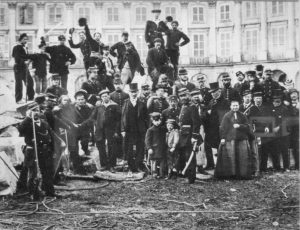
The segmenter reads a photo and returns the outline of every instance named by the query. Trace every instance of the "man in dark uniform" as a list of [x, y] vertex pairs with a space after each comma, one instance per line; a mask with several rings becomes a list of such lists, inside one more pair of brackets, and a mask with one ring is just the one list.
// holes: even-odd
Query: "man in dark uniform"
[[[194, 142], [198, 142], [200, 134], [199, 134], [201, 122], [196, 106], [192, 105], [189, 98], [189, 92], [184, 89], [179, 92], [180, 101], [182, 105], [179, 117], [180, 135], [178, 147], [179, 157], [177, 167], [178, 171], [182, 171], [185, 165], [189, 160], [192, 153]], [[195, 153], [187, 169], [186, 173], [189, 183], [194, 183], [196, 178], [196, 156]]]
[[257, 64], [255, 68], [256, 72], [256, 75], [258, 78], [260, 82], [264, 80], [263, 78], [263, 74], [264, 66], [260, 64], [258, 66]]
[[167, 25], [162, 21], [159, 18], [161, 11], [160, 9], [155, 9], [151, 11], [154, 15], [154, 20], [149, 20], [146, 22], [145, 35], [145, 40], [147, 44], [149, 49], [153, 48], [154, 47], [155, 39], [158, 38], [162, 40], [162, 47], [164, 50], [164, 46], [163, 33], [167, 31], [168, 29]]
[[272, 95], [274, 91], [275, 90], [280, 89], [280, 87], [279, 83], [273, 80], [272, 77], [273, 73], [271, 69], [266, 69], [265, 72], [265, 78], [260, 84], [263, 90], [263, 102], [267, 104], [271, 104], [272, 102]]
[[86, 71], [88, 71], [90, 65], [89, 64], [89, 59], [91, 52], [90, 45], [86, 38], [85, 34], [82, 30], [79, 34], [80, 42], [76, 44], [74, 44], [72, 37], [73, 33], [75, 29], [73, 28], [72, 27], [69, 31], [70, 35], [71, 35], [69, 39], [69, 44], [71, 48], [76, 48], [74, 49], [80, 48], [81, 52], [83, 56], [84, 68], [85, 66]]
[[[90, 118], [96, 122], [95, 126], [96, 126], [95, 134], [96, 144], [99, 151], [99, 155], [101, 168], [100, 171], [109, 170], [112, 172], [115, 172], [114, 167], [116, 164], [116, 141], [119, 137], [120, 133], [121, 109], [118, 105], [110, 99], [108, 90], [103, 90], [98, 94], [101, 98], [102, 104], [96, 107], [92, 114]], [[107, 140], [107, 152], [105, 143]]]
[[204, 105], [208, 105], [208, 104], [212, 98], [211, 94], [209, 92], [210, 88], [205, 86], [205, 82], [206, 82], [205, 76], [201, 74], [197, 78], [197, 80], [199, 84], [199, 88], [201, 96], [202, 96], [203, 102]]
[[168, 108], [169, 105], [164, 95], [165, 94], [165, 90], [163, 86], [161, 85], [156, 85], [156, 95], [154, 95], [149, 98], [147, 102], [147, 107], [148, 113], [149, 115], [154, 112], [157, 112], [161, 114], [164, 109]]
[[212, 100], [209, 103], [203, 117], [203, 122], [205, 135], [204, 146], [206, 154], [207, 161], [207, 165], [205, 169], [209, 170], [210, 169], [214, 169], [215, 165], [212, 153], [212, 148], [218, 148], [220, 143], [219, 128], [224, 115], [230, 110], [230, 105], [226, 99], [225, 99], [221, 93], [221, 89], [219, 87], [219, 82], [214, 82], [210, 84], [210, 92], [212, 96]]
[[101, 89], [105, 87], [99, 87], [99, 84], [97, 84], [97, 80], [98, 68], [96, 67], [89, 67], [88, 72], [88, 80], [82, 83], [81, 89], [85, 90], [87, 93], [87, 102], [94, 106], [95, 106], [96, 103], [99, 98], [100, 100], [100, 97], [98, 95], [98, 94], [101, 90]]
[[243, 72], [239, 71], [236, 73], [236, 75], [238, 82], [234, 84], [234, 87], [232, 88], [236, 89], [241, 95], [241, 88], [244, 83], [245, 85], [246, 80], [245, 82], [245, 74]]
[[185, 88], [190, 92], [196, 88], [196, 87], [193, 83], [189, 82], [188, 74], [187, 70], [183, 67], [182, 66], [179, 70], [179, 80], [175, 81], [175, 86], [176, 86], [175, 90], [177, 95], [179, 89], [184, 88]]
[[[28, 184], [28, 188], [30, 195], [32, 195], [34, 199], [38, 199], [40, 194], [35, 181], [37, 178], [37, 168], [38, 166], [41, 173], [42, 179], [42, 184], [41, 188], [46, 192], [46, 196], [55, 196], [53, 181], [53, 144], [50, 127], [46, 122], [41, 119], [39, 113], [37, 112], [30, 111], [25, 119], [18, 125], [18, 129], [20, 133], [25, 139], [26, 146], [24, 164], [27, 170], [23, 170], [19, 180], [18, 184], [26, 184], [27, 180], [27, 172], [29, 177]], [[34, 137], [33, 121], [34, 123], [36, 140]], [[38, 160], [36, 158], [35, 151], [37, 151]], [[35, 150], [36, 145], [37, 149]]]
[[145, 83], [143, 85], [142, 83], [141, 89], [141, 93], [139, 97], [139, 101], [140, 100], [146, 104], [147, 104], [147, 102], [151, 95], [150, 87], [149, 84]]
[[129, 85], [130, 89], [130, 98], [126, 100], [124, 104], [122, 109], [121, 128], [121, 134], [125, 140], [125, 144], [127, 153], [127, 157], [129, 169], [133, 172], [137, 172], [139, 170], [143, 167], [144, 151], [144, 146], [145, 134], [147, 129], [148, 123], [148, 117], [146, 105], [138, 99], [138, 89], [136, 83], [132, 83]]
[[162, 39], [158, 38], [157, 37], [154, 41], [154, 43], [155, 47], [149, 49], [146, 60], [148, 67], [148, 73], [150, 76], [153, 82], [152, 88], [156, 89], [155, 88], [155, 87], [158, 81], [160, 74], [165, 73], [167, 72], [169, 68], [171, 68], [168, 56], [167, 56], [166, 52], [162, 47]]
[[68, 93], [68, 92], [64, 87], [63, 89], [60, 85], [60, 80], [61, 78], [59, 74], [54, 74], [50, 77], [52, 77], [52, 86], [50, 86], [46, 89], [45, 93], [47, 94], [49, 93], [56, 96], [58, 98], [59, 98], [63, 95], [67, 95]]
[[76, 58], [73, 52], [65, 45], [65, 41], [66, 39], [64, 35], [59, 35], [58, 38], [60, 44], [56, 46], [50, 46], [45, 48], [45, 52], [50, 54], [51, 58], [50, 63], [50, 67], [49, 72], [53, 74], [58, 73], [61, 78], [61, 84], [62, 88], [67, 89], [67, 85], [68, 79], [69, 69], [68, 71], [69, 66], [75, 63], [76, 59]]
[[258, 113], [258, 108], [253, 104], [252, 99], [252, 94], [250, 90], [244, 90], [242, 93], [243, 99], [243, 103], [240, 105], [239, 110], [241, 112], [249, 119], [252, 115], [253, 116]]
[[221, 92], [222, 96], [228, 101], [229, 105], [231, 101], [234, 98], [236, 100], [238, 99], [241, 103], [241, 98], [239, 93], [236, 89], [232, 88], [231, 81], [231, 79], [228, 73], [226, 72], [224, 72], [220, 74], [219, 77], [222, 77], [222, 82], [224, 87]]
[[28, 100], [33, 100], [35, 92], [34, 93], [33, 84], [33, 80], [29, 72], [28, 67], [28, 50], [26, 45], [28, 41], [28, 37], [26, 33], [24, 33], [20, 35], [19, 40], [19, 44], [13, 47], [12, 56], [14, 58], [15, 62], [14, 66], [15, 84], [15, 99], [18, 104], [21, 104], [25, 102], [22, 100], [23, 94], [23, 82], [25, 83], [27, 90], [26, 89]]
[[169, 107], [166, 109], [162, 111], [162, 121], [165, 125], [165, 123], [168, 119], [172, 119], [176, 121], [177, 124], [179, 122], [179, 118], [180, 108], [178, 104], [178, 99], [176, 95], [172, 95], [168, 97], [168, 99]]
[[119, 105], [121, 109], [123, 106], [125, 101], [129, 98], [129, 94], [123, 91], [123, 85], [121, 79], [116, 78], [115, 80], [114, 78], [114, 83], [115, 91], [111, 93], [110, 94], [110, 99]]
[[244, 92], [246, 90], [250, 90], [252, 94], [255, 92], [262, 92], [263, 90], [259, 82], [259, 80], [256, 75], [256, 72], [250, 70], [245, 73], [248, 80], [244, 82], [241, 86], [240, 93]]
[[[189, 43], [191, 41], [190, 40], [187, 35], [182, 32], [183, 31], [178, 30], [178, 25], [179, 25], [178, 21], [173, 21], [171, 22], [172, 28], [172, 30], [167, 30], [166, 32], [167, 38], [166, 51], [169, 58], [174, 68], [174, 78], [177, 79], [178, 75], [178, 63], [180, 54], [179, 49], [179, 47], [181, 47]], [[184, 40], [181, 42], [179, 41]]]

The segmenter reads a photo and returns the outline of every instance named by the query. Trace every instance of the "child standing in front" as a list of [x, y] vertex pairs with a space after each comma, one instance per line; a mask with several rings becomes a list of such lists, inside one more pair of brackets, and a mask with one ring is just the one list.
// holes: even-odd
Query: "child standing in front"
[[[163, 178], [164, 176], [164, 172], [166, 153], [167, 149], [166, 138], [166, 129], [162, 122], [161, 114], [157, 112], [153, 112], [151, 115], [151, 118], [153, 126], [148, 129], [146, 133], [145, 142], [146, 148], [148, 152], [148, 156], [151, 162], [151, 171], [155, 173], [152, 175], [157, 177], [155, 178]], [[158, 176], [156, 172], [159, 165], [159, 173]]]
[[169, 180], [173, 176], [173, 174], [176, 179], [176, 176], [173, 172], [173, 168], [175, 168], [175, 165], [177, 161], [178, 157], [177, 149], [176, 148], [178, 144], [179, 140], [179, 130], [178, 132], [176, 121], [173, 119], [168, 119], [166, 122], [168, 133], [167, 131], [166, 138], [166, 142], [168, 147], [167, 156], [168, 177]]

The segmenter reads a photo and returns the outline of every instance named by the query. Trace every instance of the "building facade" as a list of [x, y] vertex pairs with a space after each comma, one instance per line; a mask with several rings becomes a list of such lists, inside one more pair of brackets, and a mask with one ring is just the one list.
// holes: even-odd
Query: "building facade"
[[[273, 69], [279, 69], [287, 73], [290, 78], [294, 79], [299, 78], [299, 47], [300, 43], [299, 30], [299, 19], [300, 5], [298, 0], [278, 1], [224, 1], [202, 0], [194, 1], [183, 0], [167, 1], [109, 0], [88, 1], [26, 0], [19, 1], [7, 0], [2, 0], [0, 4], [0, 67], [11, 67], [11, 51], [16, 42], [19, 35], [25, 32], [29, 35], [28, 50], [34, 52], [37, 48], [41, 36], [45, 36], [49, 45], [56, 44], [58, 34], [67, 34], [68, 28], [75, 27], [75, 37], [83, 29], [78, 26], [78, 18], [86, 17], [92, 32], [99, 31], [102, 35], [103, 42], [110, 45], [120, 40], [122, 31], [129, 31], [130, 39], [135, 45], [144, 63], [147, 53], [147, 48], [144, 38], [144, 31], [146, 20], [152, 19], [151, 9], [162, 9], [161, 20], [170, 15], [179, 22], [180, 29], [190, 37], [191, 43], [181, 48], [180, 64], [189, 67], [192, 75], [200, 71], [210, 76], [217, 76], [219, 72], [226, 71], [233, 73], [238, 70], [246, 71], [253, 68], [256, 64], [260, 63]], [[79, 50], [73, 50], [79, 58], [75, 66], [79, 67], [83, 66]]]

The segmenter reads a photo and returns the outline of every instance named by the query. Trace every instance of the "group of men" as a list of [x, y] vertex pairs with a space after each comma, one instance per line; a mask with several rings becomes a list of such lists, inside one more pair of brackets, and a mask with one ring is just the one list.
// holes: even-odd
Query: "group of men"
[[[115, 171], [117, 158], [127, 161], [130, 172], [146, 171], [145, 160], [149, 157], [145, 145], [146, 130], [151, 127], [151, 119], [160, 119], [163, 126], [170, 120], [174, 120], [179, 129], [178, 158], [175, 171], [180, 175], [185, 168], [190, 184], [196, 180], [196, 154], [192, 154], [194, 144], [200, 145], [203, 141], [207, 161], [205, 169], [215, 169], [215, 163], [212, 149], [219, 147], [221, 141], [220, 134], [220, 125], [224, 116], [230, 109], [231, 101], [239, 101], [239, 110], [250, 120], [254, 117], [255, 121], [247, 123], [253, 132], [248, 138], [256, 143], [262, 142], [259, 155], [253, 154], [253, 174], [267, 170], [268, 155], [272, 157], [274, 169], [280, 169], [280, 155], [283, 155], [284, 169], [289, 170], [288, 148], [294, 149], [295, 169], [299, 169], [299, 130], [294, 125], [290, 133], [283, 131], [284, 118], [299, 115], [299, 92], [295, 89], [287, 89], [272, 79], [272, 69], [263, 70], [263, 65], [258, 65], [255, 71], [237, 72], [238, 83], [232, 86], [230, 74], [226, 72], [220, 74], [222, 85], [218, 82], [206, 83], [206, 76], [199, 74], [196, 85], [190, 82], [187, 70], [183, 67], [178, 70], [179, 47], [189, 43], [189, 38], [177, 28], [179, 23], [168, 16], [164, 22], [159, 20], [160, 10], [152, 10], [156, 18], [152, 21], [146, 21], [145, 39], [149, 48], [147, 59], [148, 73], [152, 80], [152, 86], [146, 83], [139, 89], [137, 83], [131, 83], [136, 71], [145, 76], [144, 68], [137, 52], [127, 32], [123, 32], [121, 41], [109, 48], [101, 42], [101, 34], [96, 32], [92, 38], [85, 19], [79, 19], [79, 25], [84, 27], [84, 32], [80, 33], [81, 43], [73, 44], [72, 36], [74, 29], [70, 29], [70, 48], [80, 48], [82, 53], [87, 79], [74, 95], [75, 103], [67, 93], [68, 66], [75, 62], [76, 58], [71, 49], [65, 46], [66, 39], [63, 35], [59, 36], [60, 45], [48, 47], [43, 39], [40, 46], [44, 65], [35, 64], [36, 68], [41, 67], [46, 68], [46, 61], [50, 61], [50, 71], [53, 75], [53, 85], [47, 88], [44, 95], [40, 95], [35, 98], [37, 105], [19, 126], [20, 134], [24, 136], [27, 147], [23, 150], [27, 164], [22, 172], [18, 186], [22, 188], [26, 187], [27, 174], [32, 185], [35, 176], [36, 164], [31, 162], [33, 149], [37, 150], [46, 195], [54, 195], [53, 180], [57, 171], [49, 167], [51, 156], [67, 146], [70, 154], [71, 169], [78, 174], [84, 173], [83, 162], [89, 155], [89, 142], [95, 143], [99, 152], [101, 170]], [[27, 83], [28, 100], [34, 99], [33, 83], [29, 73], [27, 60], [42, 61], [28, 53], [25, 47], [28, 37], [22, 33], [19, 40], [20, 44], [14, 47], [16, 90], [16, 102], [22, 104], [22, 80]], [[274, 117], [274, 125], [265, 125], [258, 117]], [[117, 58], [117, 68], [115, 68], [109, 54]], [[124, 84], [129, 84], [129, 93], [124, 92]], [[256, 134], [261, 129], [264, 134], [260, 139]], [[79, 155], [79, 141], [82, 150], [85, 155]], [[199, 166], [198, 170], [203, 173], [204, 169]], [[199, 132], [202, 126], [204, 131]]]

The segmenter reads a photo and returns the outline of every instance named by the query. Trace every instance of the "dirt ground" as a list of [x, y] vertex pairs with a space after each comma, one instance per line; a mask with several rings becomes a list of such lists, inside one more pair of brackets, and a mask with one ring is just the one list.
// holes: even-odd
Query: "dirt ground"
[[292, 171], [287, 173], [268, 173], [257, 179], [246, 181], [227, 181], [213, 180], [201, 181], [197, 180], [195, 184], [189, 186], [183, 178], [175, 180], [161, 180], [153, 179], [149, 176], [139, 182], [75, 181], [68, 181], [69, 188], [82, 188], [90, 190], [65, 191], [57, 191], [63, 197], [55, 200], [48, 198], [38, 203], [34, 203], [26, 196], [3, 198], [0, 204], [0, 229], [41, 229], [45, 230], [54, 229], [164, 229], [190, 230], [195, 229], [299, 229], [299, 208], [298, 171]]

